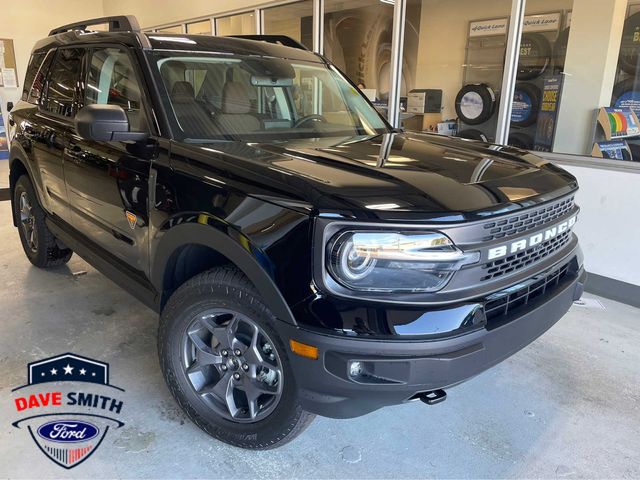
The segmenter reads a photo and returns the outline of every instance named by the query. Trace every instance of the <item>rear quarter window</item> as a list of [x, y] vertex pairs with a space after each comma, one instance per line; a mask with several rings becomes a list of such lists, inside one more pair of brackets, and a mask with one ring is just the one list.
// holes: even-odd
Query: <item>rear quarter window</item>
[[24, 88], [22, 96], [22, 100], [31, 103], [38, 103], [44, 86], [49, 66], [53, 57], [53, 50], [48, 52], [38, 52], [33, 54], [30, 60], [25, 77]]

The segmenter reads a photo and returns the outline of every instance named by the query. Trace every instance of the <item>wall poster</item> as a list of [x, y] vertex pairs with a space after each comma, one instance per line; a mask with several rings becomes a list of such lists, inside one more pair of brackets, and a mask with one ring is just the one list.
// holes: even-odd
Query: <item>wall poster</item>
[[9, 39], [0, 39], [0, 87], [11, 88], [17, 88], [18, 86], [15, 54], [13, 40]]

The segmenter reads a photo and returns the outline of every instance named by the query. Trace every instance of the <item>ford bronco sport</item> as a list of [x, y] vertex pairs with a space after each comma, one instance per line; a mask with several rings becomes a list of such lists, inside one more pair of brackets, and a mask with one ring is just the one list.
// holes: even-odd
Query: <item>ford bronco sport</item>
[[[60, 27], [34, 46], [22, 98], [10, 114], [11, 156], [10, 180], [13, 215], [27, 257], [38, 268], [67, 263], [73, 251], [160, 314], [158, 348], [162, 370], [171, 393], [190, 418], [208, 434], [239, 447], [261, 449], [282, 445], [303, 431], [316, 414], [337, 418], [356, 417], [388, 405], [418, 400], [430, 405], [445, 399], [445, 389], [469, 379], [523, 348], [556, 323], [581, 294], [585, 277], [580, 249], [573, 228], [579, 208], [573, 203], [578, 184], [572, 175], [524, 150], [429, 134], [406, 133], [392, 129], [358, 90], [333, 64], [285, 37], [240, 38], [142, 33], [133, 17], [108, 17]], [[89, 26], [108, 22], [109, 32], [92, 31]]]

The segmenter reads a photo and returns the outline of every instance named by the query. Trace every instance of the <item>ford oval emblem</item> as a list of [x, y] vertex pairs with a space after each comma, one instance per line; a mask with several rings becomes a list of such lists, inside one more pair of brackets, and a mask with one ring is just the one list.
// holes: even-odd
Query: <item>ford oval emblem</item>
[[90, 423], [76, 420], [58, 420], [43, 424], [37, 430], [38, 435], [44, 439], [49, 441], [65, 443], [83, 442], [96, 437], [99, 433], [99, 428]]

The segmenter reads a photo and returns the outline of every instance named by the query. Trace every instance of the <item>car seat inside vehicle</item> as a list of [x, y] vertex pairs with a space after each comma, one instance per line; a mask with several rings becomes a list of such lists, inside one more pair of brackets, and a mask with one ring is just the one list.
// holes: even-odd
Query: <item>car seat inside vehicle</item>
[[259, 119], [251, 113], [252, 109], [251, 99], [248, 90], [244, 84], [236, 81], [227, 81], [224, 86], [222, 94], [222, 113], [218, 114], [215, 119], [216, 123], [223, 132], [227, 132], [231, 134], [256, 132], [261, 129], [261, 123]]
[[197, 102], [192, 84], [187, 81], [176, 81], [173, 85], [171, 93], [171, 102], [180, 126], [188, 137], [193, 138], [208, 138], [219, 134], [220, 132], [214, 123], [211, 117], [201, 105]]

